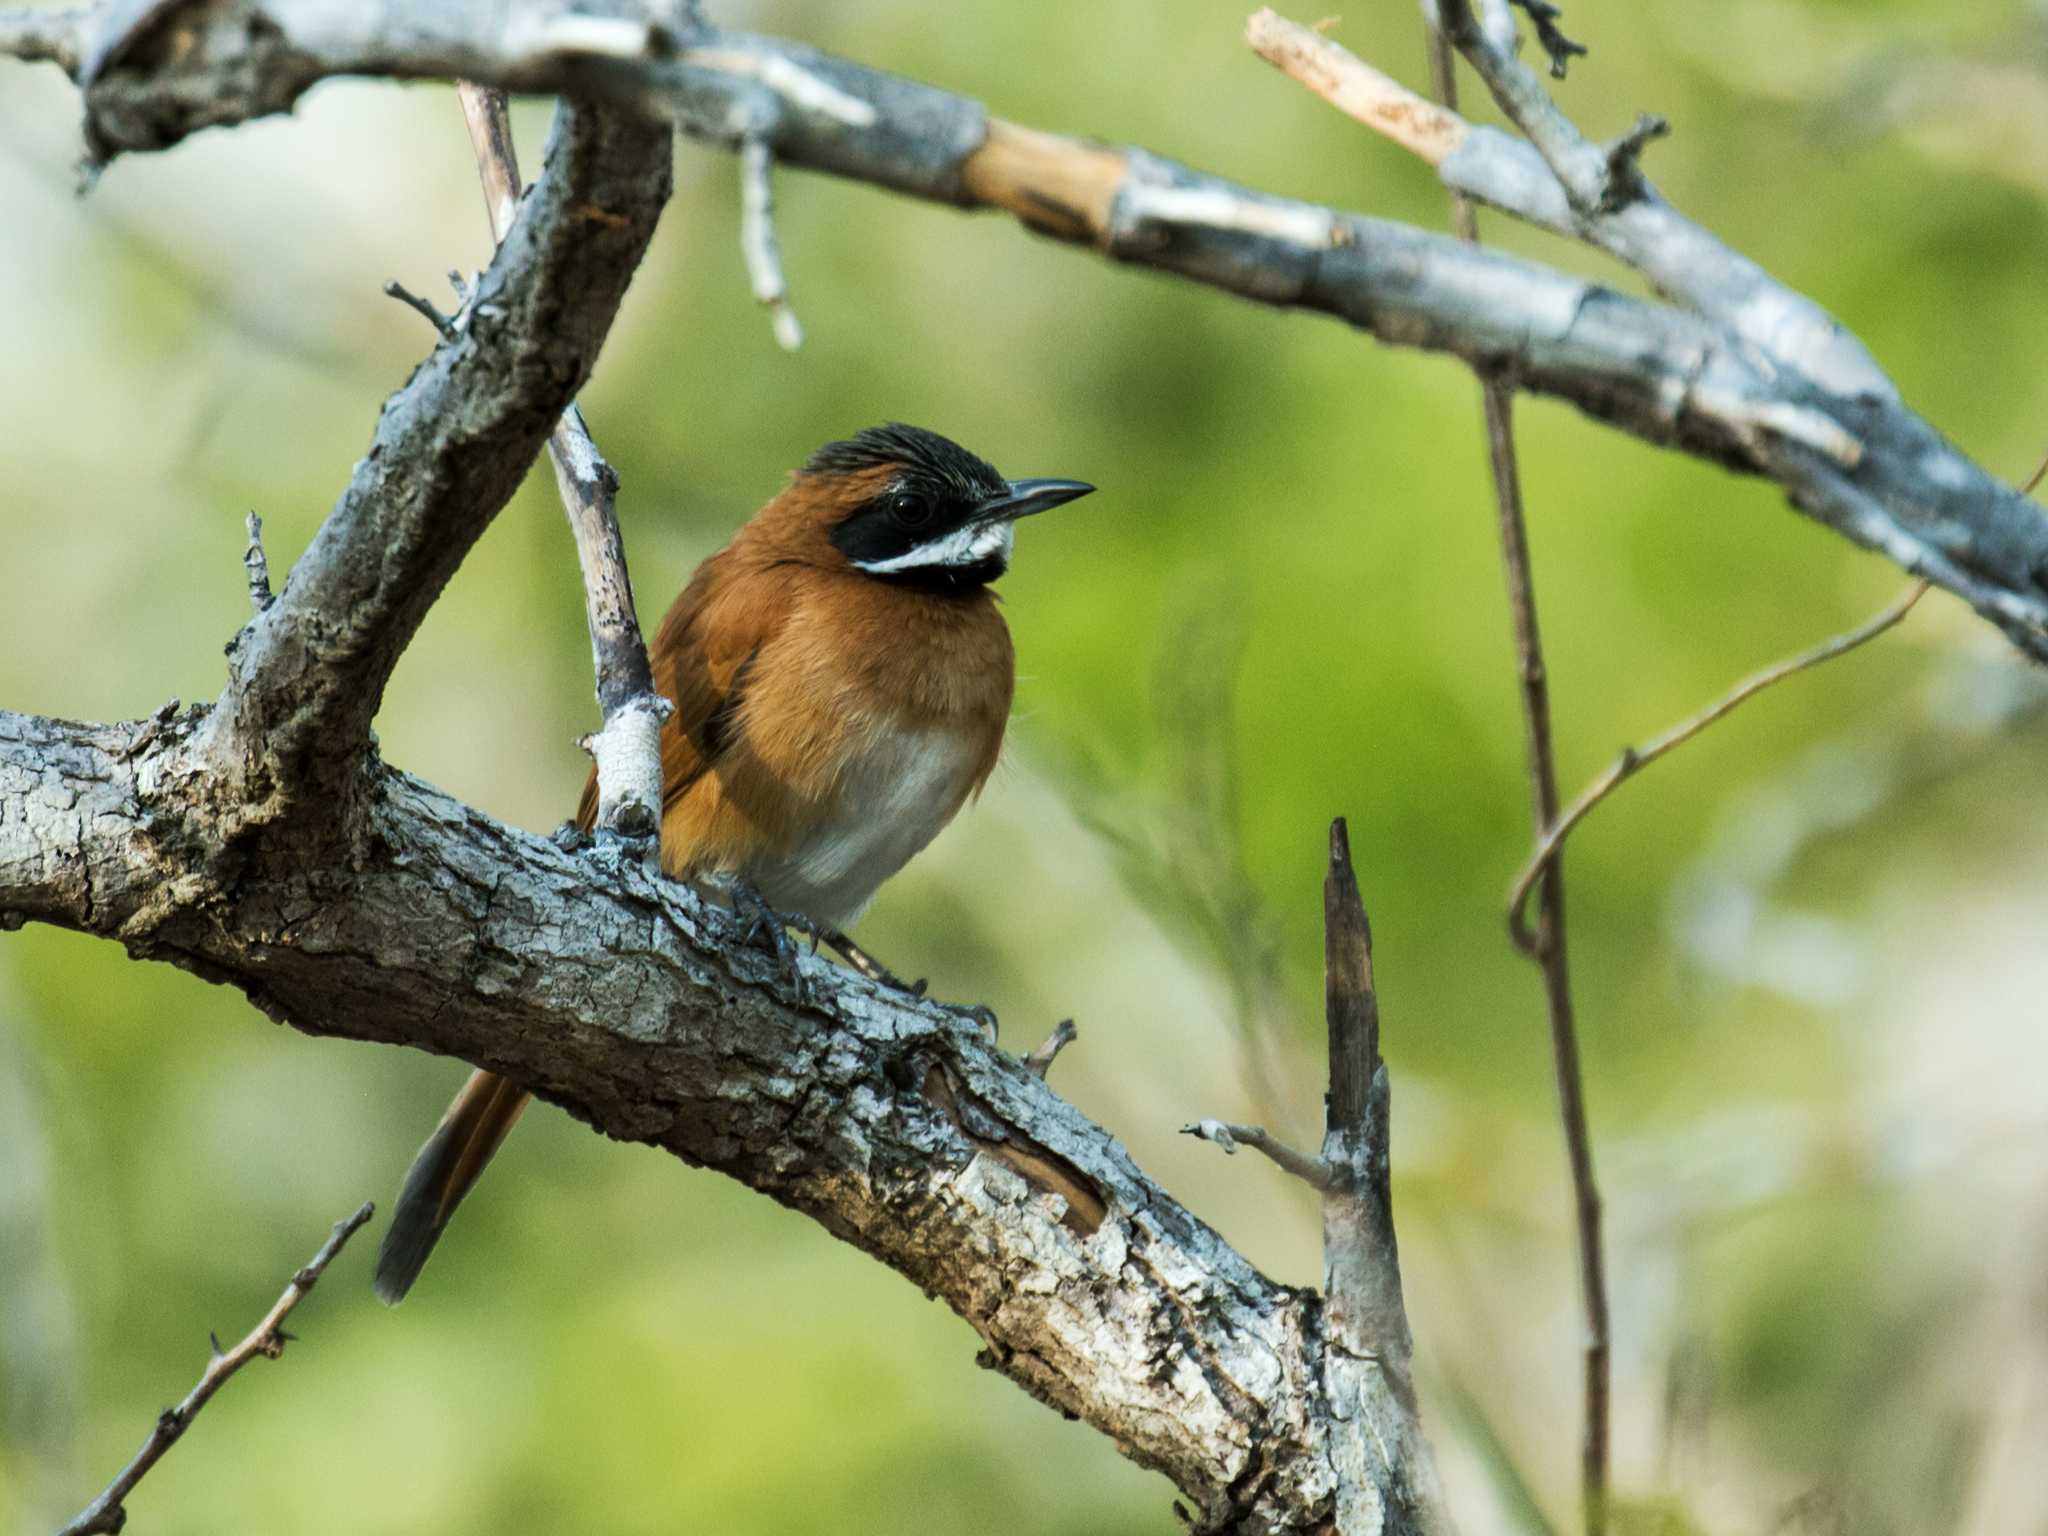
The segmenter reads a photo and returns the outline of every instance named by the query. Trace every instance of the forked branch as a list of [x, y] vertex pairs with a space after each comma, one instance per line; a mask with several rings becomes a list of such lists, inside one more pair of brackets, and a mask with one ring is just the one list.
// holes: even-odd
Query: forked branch
[[[1643, 272], [1678, 308], [1646, 303], [1542, 266], [1391, 223], [1248, 190], [1136, 149], [1039, 132], [990, 117], [979, 103], [780, 39], [714, 28], [658, 0], [615, 0], [606, 16], [564, 15], [548, 0], [418, 6], [394, 0], [265, 0], [259, 25], [253, 0], [168, 0], [167, 4], [100, 7], [78, 24], [90, 41], [73, 72], [85, 87], [88, 140], [100, 157], [161, 147], [201, 127], [285, 109], [316, 79], [342, 74], [477, 79], [509, 89], [577, 93], [660, 115], [694, 137], [736, 153], [758, 139], [777, 159], [956, 206], [1002, 208], [1053, 237], [1257, 300], [1329, 312], [1393, 344], [1450, 352], [1494, 372], [1511, 388], [1551, 394], [1643, 440], [1777, 480], [1797, 508], [1963, 598], [2031, 655], [2048, 660], [2048, 516], [1963, 456], [1908, 408], [1859, 342], [1820, 308], [1676, 213], [1645, 181], [1621, 196], [1613, 156], [1562, 118], [1535, 73], [1515, 61], [1497, 0], [1457, 36], [1535, 144], [1477, 127], [1438, 166], [1448, 185], [1606, 248]], [[56, 57], [15, 11], [0, 12], [0, 47], [36, 58]]]
[[1508, 901], [1508, 923], [1516, 946], [1534, 959], [1540, 955], [1540, 936], [1527, 922], [1526, 908], [1534, 887], [1558, 857], [1569, 834], [1602, 801], [1630, 777], [1708, 728], [1749, 698], [1783, 680], [1859, 647], [1901, 622], [1930, 587], [1924, 579], [1911, 584], [1900, 596], [1861, 626], [1754, 673], [1717, 700], [1640, 747], [1625, 747], [1612, 764], [1589, 784], [1539, 838], [1530, 857], [1516, 877]]
[[[635, 607], [616, 507], [618, 475], [599, 453], [579, 410], [572, 402], [550, 433], [548, 447], [560, 494], [576, 543], [584, 585], [601, 717], [601, 729], [580, 739], [596, 762], [598, 793], [592, 829], [641, 838], [658, 836], [664, 799], [660, 733], [672, 704], [657, 691]], [[524, 191], [504, 91], [465, 81], [457, 89], [471, 137], [495, 242], [502, 244], [513, 228]], [[599, 222], [617, 216], [592, 206], [581, 215]]]
[[1340, 817], [1331, 824], [1324, 894], [1327, 1043], [1329, 1067], [1325, 1136], [1319, 1157], [1307, 1156], [1260, 1129], [1207, 1118], [1183, 1129], [1232, 1153], [1238, 1143], [1254, 1147], [1320, 1194], [1324, 1234], [1326, 1346], [1325, 1383], [1340, 1431], [1333, 1436], [1332, 1459], [1353, 1473], [1339, 1485], [1336, 1530], [1344, 1535], [1391, 1530], [1450, 1536], [1454, 1528], [1421, 1424], [1410, 1368], [1412, 1344], [1403, 1298], [1391, 1200], [1389, 1076], [1379, 1050], [1379, 1010], [1373, 971], [1370, 927], [1353, 868], [1346, 824]]

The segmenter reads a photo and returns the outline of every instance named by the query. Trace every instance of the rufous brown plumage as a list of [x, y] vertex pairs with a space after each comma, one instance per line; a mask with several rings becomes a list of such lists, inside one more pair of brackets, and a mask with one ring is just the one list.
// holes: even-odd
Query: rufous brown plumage
[[[1014, 690], [1014, 648], [988, 583], [1007, 570], [1015, 521], [1092, 491], [1075, 480], [1006, 481], [988, 464], [938, 434], [893, 424], [820, 449], [724, 549], [702, 564], [666, 616], [649, 654], [657, 687], [676, 706], [661, 740], [665, 784], [660, 857], [669, 875], [727, 887], [815, 927], [871, 974], [884, 974], [838, 933], [861, 914], [881, 884], [927, 844], [985, 784], [999, 757]], [[410, 1288], [449, 1217], [524, 1107], [527, 1095], [502, 1078], [477, 1071], [413, 1164], [380, 1255], [374, 1285], [393, 1304]], [[588, 831], [596, 810], [594, 772], [576, 819]]]

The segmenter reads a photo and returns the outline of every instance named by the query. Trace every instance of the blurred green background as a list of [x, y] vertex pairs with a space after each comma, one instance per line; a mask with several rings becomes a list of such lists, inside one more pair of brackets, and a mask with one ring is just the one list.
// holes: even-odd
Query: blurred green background
[[[1321, 860], [1328, 818], [1347, 814], [1375, 931], [1395, 1098], [1397, 1210], [1431, 1431], [1470, 1536], [1575, 1523], [1578, 1328], [1569, 1223], [1537, 977], [1506, 945], [1501, 895], [1527, 844], [1521, 737], [1473, 381], [1455, 365], [1092, 258], [1017, 229], [812, 176], [780, 175], [781, 239], [806, 346], [778, 351], [738, 260], [735, 163], [680, 144], [677, 195], [583, 404], [619, 472], [632, 565], [649, 618], [815, 444], [891, 418], [944, 430], [1014, 474], [1086, 477], [1102, 494], [1026, 528], [1004, 593], [1023, 674], [1006, 766], [984, 800], [884, 892], [859, 936], [944, 996], [992, 1002], [1019, 1048], [1070, 1013], [1082, 1032], [1052, 1081], [1276, 1278], [1319, 1277], [1314, 1208], [1268, 1166], [1175, 1135], [1200, 1115], [1315, 1122]], [[2048, 820], [2042, 677], [1938, 593], [1892, 636], [1764, 697], [1620, 793], [1571, 843], [1574, 958], [1616, 1302], [1616, 1484], [1630, 1530], [2004, 1532], [2048, 1529]], [[135, 1532], [1171, 1532], [1170, 1487], [974, 1365], [971, 1331], [909, 1286], [765, 1199], [641, 1147], [612, 1146], [544, 1106], [529, 1114], [403, 1309], [371, 1301], [367, 1234], [294, 1320], [304, 1342], [234, 1382], [131, 1503]], [[218, 693], [222, 645], [243, 620], [242, 516], [262, 513], [275, 569], [301, 551], [429, 335], [380, 285], [431, 293], [488, 254], [468, 142], [448, 89], [330, 82], [280, 118], [118, 163], [85, 201], [71, 195], [77, 98], [54, 69], [0, 66], [0, 707], [106, 720]], [[204, 1364], [207, 1330], [238, 1337], [348, 1209], [386, 1199], [465, 1069], [424, 1056], [290, 1035], [224, 991], [67, 933], [0, 934], [0, 1522], [47, 1532], [100, 1489]], [[1596, 137], [1655, 109], [1676, 125], [1648, 164], [1674, 201], [1857, 329], [1917, 406], [1993, 472], [2023, 476], [2048, 435], [2048, 9], [1974, 0], [1573, 0], [1566, 28], [1593, 47], [1557, 94]], [[1638, 446], [1543, 401], [1521, 405], [1523, 460], [1567, 785], [1775, 657], [1861, 620], [1903, 585], [1899, 573], [1791, 513], [1771, 488]], [[1446, 227], [1430, 173], [1264, 66], [1241, 45], [1243, 4], [1044, 0], [1033, 6], [712, 2], [714, 19], [790, 35], [967, 93], [1030, 125], [1129, 141], [1275, 191]], [[386, 757], [503, 818], [545, 830], [573, 806], [594, 709], [574, 552], [545, 475], [506, 511], [425, 624], [377, 722]], [[1428, 78], [1413, 6], [1374, 0], [1345, 9], [1336, 37], [1413, 84]], [[1487, 217], [1488, 237], [1635, 290], [1588, 252]], [[549, 107], [518, 111], [531, 174]]]

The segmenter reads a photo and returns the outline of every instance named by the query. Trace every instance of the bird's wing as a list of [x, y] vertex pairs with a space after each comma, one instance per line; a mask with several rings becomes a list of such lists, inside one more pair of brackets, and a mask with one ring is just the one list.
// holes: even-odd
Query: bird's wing
[[[721, 570], [724, 555], [705, 561], [666, 615], [650, 653], [656, 687], [675, 707], [661, 734], [665, 812], [738, 742], [740, 714], [749, 667], [764, 643], [780, 629], [789, 612], [788, 585]], [[594, 825], [598, 800], [597, 776], [593, 767], [579, 806], [575, 824], [587, 832]]]

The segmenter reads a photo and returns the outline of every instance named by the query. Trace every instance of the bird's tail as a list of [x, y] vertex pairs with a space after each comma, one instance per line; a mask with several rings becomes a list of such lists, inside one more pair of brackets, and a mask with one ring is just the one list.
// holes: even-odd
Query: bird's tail
[[451, 1216], [512, 1127], [531, 1096], [509, 1080], [480, 1069], [470, 1077], [414, 1161], [399, 1195], [392, 1220], [381, 1246], [373, 1279], [374, 1293], [387, 1305], [396, 1305], [410, 1290]]

